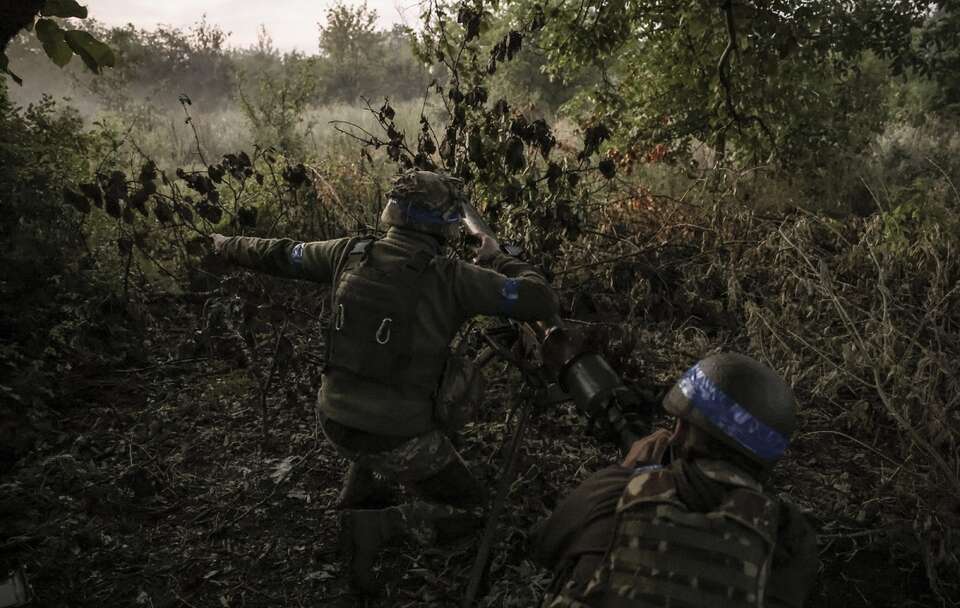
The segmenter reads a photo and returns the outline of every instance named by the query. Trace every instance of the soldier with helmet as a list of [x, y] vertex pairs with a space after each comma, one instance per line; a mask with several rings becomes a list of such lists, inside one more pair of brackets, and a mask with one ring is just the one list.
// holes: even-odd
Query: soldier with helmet
[[[450, 355], [449, 345], [461, 326], [474, 315], [496, 315], [531, 321], [552, 318], [558, 310], [557, 297], [538, 270], [482, 242], [476, 260], [485, 267], [444, 256], [444, 245], [458, 232], [462, 216], [462, 182], [438, 172], [408, 171], [396, 179], [381, 217], [388, 230], [383, 238], [360, 237], [314, 242], [213, 235], [215, 249], [227, 259], [242, 266], [279, 276], [330, 284], [331, 323], [327, 335], [327, 357], [319, 399], [323, 431], [339, 452], [351, 462], [340, 497], [343, 546], [349, 551], [353, 581], [365, 590], [373, 589], [372, 564], [383, 542], [408, 533], [427, 541], [463, 530], [454, 523], [469, 509], [481, 504], [486, 494], [454, 448], [443, 427], [453, 415], [436, 407], [438, 400], [450, 405], [476, 398], [476, 385]], [[423, 500], [387, 508], [369, 508], [380, 486], [398, 481]], [[460, 395], [437, 394], [449, 389]]]
[[595, 473], [567, 496], [534, 534], [534, 557], [555, 572], [554, 581], [545, 599], [543, 607], [726, 607], [803, 606], [819, 567], [815, 533], [795, 506], [771, 493], [765, 483], [773, 466], [782, 457], [796, 426], [796, 407], [791, 388], [772, 369], [749, 357], [731, 352], [708, 357], [689, 369], [663, 399], [664, 409], [678, 418], [673, 431], [660, 430], [634, 443], [623, 463]]

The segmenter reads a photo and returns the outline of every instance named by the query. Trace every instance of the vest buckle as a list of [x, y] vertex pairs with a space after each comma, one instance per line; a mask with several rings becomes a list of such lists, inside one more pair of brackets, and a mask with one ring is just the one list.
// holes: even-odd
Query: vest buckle
[[376, 340], [378, 344], [385, 345], [390, 341], [392, 322], [392, 318], [386, 317], [382, 321], [376, 333]]

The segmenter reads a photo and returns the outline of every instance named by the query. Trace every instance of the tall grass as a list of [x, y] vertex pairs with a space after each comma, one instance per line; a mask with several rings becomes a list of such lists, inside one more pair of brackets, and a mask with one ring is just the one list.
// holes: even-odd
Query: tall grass
[[[121, 113], [103, 110], [87, 115], [88, 122], [116, 141], [129, 155], [151, 158], [162, 167], [199, 168], [217, 160], [225, 154], [270, 147], [276, 140], [276, 132], [269, 127], [255, 128], [237, 105], [209, 112], [201, 107], [190, 105], [185, 108], [176, 101], [162, 106], [138, 106]], [[361, 145], [357, 139], [340, 131], [345, 131], [366, 139], [365, 132], [384, 137], [374, 115], [359, 101], [356, 105], [338, 104], [310, 107], [300, 116], [294, 132], [295, 141], [300, 145], [296, 155], [314, 161], [329, 159], [359, 158]], [[412, 100], [393, 104], [397, 112], [397, 125], [415, 141], [421, 109], [435, 117], [439, 109], [434, 105]]]

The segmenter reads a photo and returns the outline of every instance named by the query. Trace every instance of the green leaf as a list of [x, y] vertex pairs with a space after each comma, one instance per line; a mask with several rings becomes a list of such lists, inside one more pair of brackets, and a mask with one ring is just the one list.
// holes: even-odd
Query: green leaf
[[65, 66], [71, 59], [73, 55], [73, 51], [67, 43], [64, 37], [64, 32], [57, 23], [50, 19], [41, 18], [37, 21], [35, 30], [37, 38], [42, 42], [44, 50], [47, 55], [54, 63], [60, 67]]
[[68, 18], [73, 17], [83, 19], [87, 18], [88, 14], [87, 8], [78, 4], [75, 0], [47, 0], [41, 10], [41, 15], [55, 17]]
[[99, 74], [103, 67], [113, 67], [115, 63], [115, 55], [109, 46], [97, 40], [87, 32], [76, 30], [70, 30], [65, 33], [65, 38], [71, 49], [78, 54], [91, 71]]
[[62, 68], [70, 62], [74, 54], [65, 40], [61, 38], [57, 41], [43, 44], [44, 51], [47, 55], [57, 66]]
[[598, 168], [601, 174], [607, 179], [611, 179], [615, 176], [616, 172], [616, 165], [612, 159], [603, 159], [598, 164]]
[[64, 37], [64, 32], [54, 20], [45, 18], [41, 18], [36, 22], [35, 29], [36, 36], [42, 43]]
[[85, 215], [91, 211], [91, 205], [89, 200], [79, 192], [69, 187], [64, 187], [63, 194], [64, 202], [72, 206]]

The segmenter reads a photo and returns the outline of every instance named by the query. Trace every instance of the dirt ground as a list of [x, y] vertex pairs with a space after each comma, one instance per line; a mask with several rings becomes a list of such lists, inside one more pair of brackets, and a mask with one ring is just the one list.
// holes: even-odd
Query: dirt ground
[[[265, 440], [259, 399], [264, 385], [228, 349], [196, 349], [191, 332], [159, 326], [150, 331], [148, 360], [138, 366], [83, 372], [62, 379], [72, 396], [69, 405], [37, 411], [28, 425], [32, 446], [0, 479], [0, 571], [22, 567], [34, 590], [36, 606], [238, 607], [243, 606], [457, 606], [463, 596], [481, 533], [456, 545], [425, 550], [412, 544], [388, 548], [377, 566], [386, 589], [379, 598], [364, 598], [350, 592], [337, 552], [337, 512], [333, 506], [345, 465], [320, 434], [313, 395], [319, 371], [310, 353], [313, 324], [295, 318], [289, 322], [296, 364], [270, 387]], [[879, 526], [883, 499], [866, 500], [895, 475], [897, 462], [837, 431], [814, 404], [803, 404], [802, 429], [776, 479], [780, 491], [808, 512], [820, 531], [822, 573], [808, 607], [937, 606], [912, 532]], [[561, 405], [534, 413], [493, 551], [489, 585], [482, 590], [482, 606], [536, 606], [550, 576], [525, 558], [526, 532], [579, 480], [616, 459], [615, 450], [590, 438], [569, 406]], [[490, 368], [487, 408], [463, 435], [462, 453], [477, 475], [494, 487], [503, 463], [503, 447], [515, 424], [505, 422], [518, 393], [519, 375], [499, 362]]]

